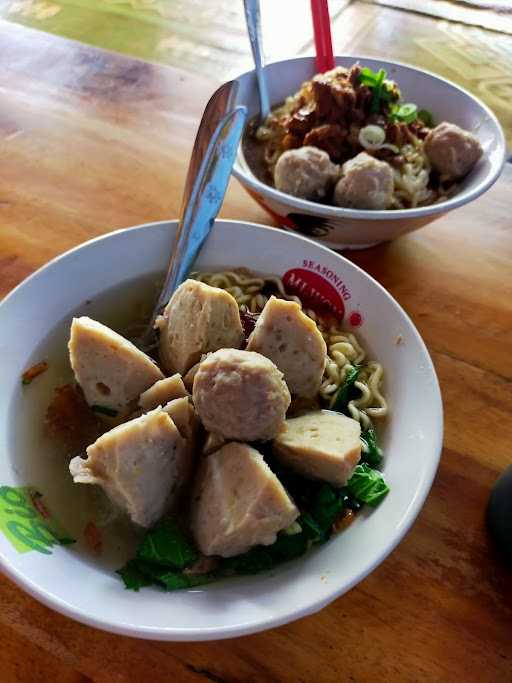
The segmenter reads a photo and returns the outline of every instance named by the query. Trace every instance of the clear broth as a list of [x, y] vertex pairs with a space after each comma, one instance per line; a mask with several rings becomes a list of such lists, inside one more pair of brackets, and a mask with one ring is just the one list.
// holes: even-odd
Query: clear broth
[[[74, 485], [68, 467], [70, 458], [84, 452], [89, 443], [83, 443], [77, 451], [72, 452], [61, 440], [48, 436], [45, 423], [46, 412], [57, 387], [74, 382], [74, 378], [69, 361], [67, 345], [72, 317], [86, 315], [107, 325], [121, 334], [131, 337], [147, 323], [163, 279], [162, 274], [152, 274], [128, 281], [105, 292], [93, 300], [86, 300], [59, 322], [48, 336], [37, 348], [29, 364], [45, 360], [49, 366], [47, 371], [33, 380], [31, 384], [23, 387], [11, 410], [11, 423], [13, 427], [11, 439], [11, 453], [15, 455], [14, 469], [20, 484], [34, 486], [42, 493], [45, 504], [67, 533], [78, 542], [69, 547], [69, 551], [79, 553], [83, 560], [109, 572], [122, 566], [126, 560], [133, 556], [140, 534], [125, 516], [114, 514], [112, 507], [99, 487]], [[94, 553], [85, 540], [84, 531], [88, 522], [93, 522], [101, 529], [102, 549], [100, 554]]]

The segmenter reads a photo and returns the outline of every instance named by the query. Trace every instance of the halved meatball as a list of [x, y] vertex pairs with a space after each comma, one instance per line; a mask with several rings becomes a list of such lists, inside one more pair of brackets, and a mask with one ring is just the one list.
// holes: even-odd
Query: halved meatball
[[244, 443], [230, 443], [203, 459], [194, 484], [191, 507], [192, 529], [197, 545], [203, 554], [230, 557], [243, 553], [257, 545], [269, 545], [275, 542], [277, 533], [291, 525], [299, 515], [299, 511], [275, 475], [270, 469], [259, 452]]
[[394, 185], [392, 170], [388, 163], [377, 159], [364, 152], [362, 152], [342, 165], [342, 175], [334, 190], [334, 202], [337, 206], [356, 209], [381, 210], [388, 208], [392, 201]]
[[232, 295], [224, 290], [190, 279], [184, 282], [174, 293], [161, 316], [156, 320], [156, 325], [160, 332], [160, 359], [167, 372], [178, 372], [183, 375], [198, 361], [204, 353], [227, 347], [232, 348], [239, 348], [244, 338], [237, 302]]
[[68, 347], [69, 351], [71, 367], [89, 405], [98, 405], [124, 413], [131, 402], [137, 399], [142, 392], [164, 377], [161, 371], [150, 358], [129, 341], [103, 324], [84, 316], [73, 319]]
[[176, 502], [183, 486], [190, 476], [193, 456], [170, 416], [161, 409], [157, 409], [118, 426], [98, 438], [96, 442], [87, 448], [87, 460], [77, 456], [71, 460], [69, 467], [75, 483], [96, 484], [101, 486], [114, 503], [129, 514], [133, 522], [144, 527], [150, 527]]
[[276, 298], [272, 296], [264, 307], [249, 338], [247, 346], [247, 351], [255, 351], [271, 359], [283, 374], [287, 385], [292, 395], [311, 398], [319, 391], [326, 362], [326, 344], [315, 322], [304, 314], [297, 303]]
[[276, 456], [283, 464], [292, 468], [303, 476], [328, 482], [335, 486], [343, 486], [349, 478], [361, 458], [360, 423], [342, 414], [327, 410], [318, 410], [295, 418], [287, 419], [282, 429], [273, 442], [272, 448]]
[[207, 356], [201, 363], [195, 377], [193, 387], [193, 401], [197, 412], [204, 426], [207, 430], [225, 438], [243, 441], [268, 440], [275, 436], [283, 423], [286, 412], [290, 404], [290, 394], [282, 374], [271, 360], [257, 353], [233, 349], [222, 349]]
[[430, 131], [425, 139], [424, 149], [433, 167], [440, 175], [442, 180], [449, 181], [460, 179], [470, 172], [483, 153], [482, 147], [478, 139], [469, 132], [452, 123], [443, 122]]

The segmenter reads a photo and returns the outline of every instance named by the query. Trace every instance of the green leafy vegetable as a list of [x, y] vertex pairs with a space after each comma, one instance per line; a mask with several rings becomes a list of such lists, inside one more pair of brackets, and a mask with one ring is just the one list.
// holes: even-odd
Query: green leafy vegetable
[[311, 512], [319, 527], [322, 533], [330, 535], [330, 531], [333, 524], [339, 515], [344, 506], [344, 495], [338, 490], [336, 490], [331, 486], [325, 483], [318, 492], [312, 503]]
[[154, 583], [153, 579], [149, 577], [139, 569], [137, 559], [132, 559], [122, 568], [115, 572], [120, 575], [124, 582], [125, 588], [130, 590], [139, 591], [140, 588], [149, 586]]
[[418, 117], [425, 125], [426, 126], [431, 128], [434, 127], [434, 121], [433, 116], [431, 112], [425, 109], [421, 109], [423, 110], [418, 111]]
[[200, 555], [183, 533], [172, 520], [166, 520], [148, 532], [138, 549], [137, 554], [137, 559], [163, 566], [178, 569], [182, 569], [193, 563]]
[[391, 112], [389, 117], [391, 121], [395, 122], [395, 121], [407, 124], [411, 123], [416, 120], [418, 115], [417, 106], [412, 103], [407, 103], [400, 105], [396, 105], [391, 108]]
[[373, 469], [368, 464], [364, 463], [357, 465], [350, 479], [347, 483], [348, 490], [353, 494], [356, 499], [373, 507], [377, 506], [387, 494], [390, 490], [388, 486], [385, 482], [381, 473]]
[[92, 405], [91, 410], [97, 413], [106, 415], [107, 416], [111, 417], [115, 417], [118, 415], [118, 411], [109, 407], [100, 405]]
[[[202, 585], [223, 577], [252, 574], [272, 569], [281, 563], [294, 559], [306, 553], [312, 545], [325, 543], [331, 535], [333, 524], [344, 509], [358, 510], [364, 503], [375, 506], [389, 490], [380, 474], [365, 463], [357, 466], [352, 477], [344, 488], [338, 490], [326, 483], [304, 479], [294, 472], [280, 465], [271, 454], [269, 448], [260, 444], [267, 461], [295, 501], [301, 512], [296, 525], [296, 533], [280, 532], [274, 544], [267, 546], [257, 546], [245, 553], [231, 558], [222, 558], [214, 571], [202, 574], [190, 574], [182, 570], [195, 562], [200, 553], [174, 521], [166, 520], [147, 533], [140, 545], [135, 558], [117, 572], [122, 578], [126, 588], [137, 591], [142, 587], [153, 585], [167, 591], [180, 590]], [[375, 435], [367, 430], [364, 435], [366, 442], [377, 448]]]
[[276, 563], [290, 560], [300, 556], [305, 553], [310, 545], [306, 536], [303, 532], [293, 535], [279, 534], [275, 543], [269, 547], [273, 559]]
[[210, 582], [213, 577], [209, 574], [192, 575], [183, 573], [181, 570], [195, 562], [199, 555], [198, 551], [179, 528], [173, 520], [165, 520], [146, 534], [137, 551], [136, 557], [128, 562], [125, 566], [117, 572], [122, 577], [126, 588], [138, 591], [143, 586], [156, 585], [168, 590], [175, 590], [183, 588], [188, 588]]
[[365, 462], [372, 467], [377, 467], [381, 464], [383, 457], [381, 448], [379, 447], [376, 433], [373, 427], [369, 427], [361, 436], [361, 439], [367, 448], [367, 451], [361, 453], [361, 458], [362, 462]]
[[139, 570], [155, 583], [168, 591], [183, 589], [203, 585], [212, 581], [213, 577], [210, 573], [200, 574], [185, 574], [183, 572], [157, 566], [150, 563], [138, 562]]
[[322, 530], [316, 519], [312, 515], [307, 512], [303, 512], [299, 518], [299, 524], [301, 525], [303, 532], [302, 532], [306, 539], [313, 543], [316, 543], [322, 540], [323, 536]]
[[269, 546], [258, 546], [241, 555], [222, 560], [220, 574], [252, 574], [270, 570], [280, 563], [294, 559], [304, 554], [312, 543], [320, 541], [322, 537], [321, 531], [314, 519], [306, 514], [298, 519], [302, 529], [301, 533], [290, 535], [283, 533], [278, 534], [275, 543]]
[[269, 550], [270, 546], [258, 546], [243, 554], [229, 558], [223, 559], [220, 572], [222, 574], [252, 574], [271, 569], [276, 564]]
[[160, 575], [158, 579], [159, 581], [167, 591], [197, 587], [212, 582], [215, 577], [210, 574], [188, 575], [178, 572], [169, 571]]
[[356, 380], [357, 380], [360, 370], [358, 366], [354, 366], [348, 370], [343, 383], [337, 391], [334, 396], [331, 403], [331, 409], [335, 411], [345, 413], [349, 402], [352, 389]]

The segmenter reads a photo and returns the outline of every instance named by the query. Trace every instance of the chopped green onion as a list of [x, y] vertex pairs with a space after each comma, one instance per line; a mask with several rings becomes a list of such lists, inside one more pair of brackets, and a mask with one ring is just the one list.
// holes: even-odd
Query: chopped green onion
[[362, 68], [358, 78], [359, 82], [363, 85], [366, 85], [370, 87], [374, 87], [377, 81], [378, 72], [374, 72], [368, 67]]
[[412, 103], [406, 103], [392, 108], [390, 116], [390, 121], [396, 121], [407, 124], [411, 123], [416, 120], [418, 115], [417, 106]]
[[378, 113], [380, 109], [381, 101], [389, 101], [391, 98], [391, 91], [385, 83], [386, 73], [384, 69], [374, 72], [368, 67], [362, 68], [358, 78], [359, 82], [363, 85], [365, 85], [373, 90], [372, 98], [370, 106], [370, 113]]
[[370, 113], [378, 113], [380, 109], [381, 99], [381, 95], [383, 87], [383, 83], [386, 75], [385, 69], [380, 69], [377, 75], [375, 84], [373, 88], [373, 93], [372, 100], [370, 106]]
[[390, 489], [384, 480], [382, 475], [379, 471], [372, 469], [367, 463], [357, 465], [350, 479], [347, 483], [347, 488], [358, 501], [365, 503], [375, 508], [388, 493]]
[[106, 415], [107, 416], [111, 417], [115, 417], [118, 415], [118, 411], [114, 409], [110, 408], [106, 406], [96, 405], [92, 405], [91, 410], [97, 413]]
[[434, 121], [433, 116], [431, 112], [425, 109], [421, 109], [423, 110], [418, 111], [418, 117], [427, 127], [432, 128], [434, 125]]
[[393, 95], [393, 85], [388, 81], [384, 81], [383, 86], [381, 92], [381, 99], [385, 102], [390, 102]]
[[382, 127], [375, 125], [368, 125], [360, 129], [358, 137], [359, 142], [363, 148], [371, 150], [377, 150], [382, 146], [386, 138], [386, 133]]

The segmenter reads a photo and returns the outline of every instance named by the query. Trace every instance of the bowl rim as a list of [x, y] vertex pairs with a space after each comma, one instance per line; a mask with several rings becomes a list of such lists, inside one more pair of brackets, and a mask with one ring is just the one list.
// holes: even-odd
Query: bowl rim
[[[358, 210], [332, 206], [298, 198], [280, 191], [262, 182], [252, 175], [248, 175], [242, 168], [246, 165], [241, 144], [233, 168], [233, 174], [241, 183], [245, 184], [255, 191], [276, 201], [311, 215], [333, 219], [388, 220], [424, 217], [444, 213], [472, 201], [485, 192], [494, 184], [501, 174], [506, 160], [506, 145], [504, 132], [496, 116], [488, 106], [466, 89], [443, 77], [429, 70], [418, 68], [407, 63], [364, 55], [336, 54], [334, 59], [351, 59], [355, 61], [378, 61], [384, 66], [397, 66], [420, 74], [424, 74], [444, 83], [471, 99], [481, 109], [483, 114], [494, 124], [498, 150], [501, 150], [501, 159], [494, 171], [488, 174], [476, 185], [456, 194], [447, 200], [426, 206], [406, 209], [386, 210]], [[281, 64], [314, 62], [314, 56], [305, 56], [273, 61], [266, 64], [264, 68]], [[237, 76], [232, 80], [237, 81], [249, 78], [256, 71], [252, 69]], [[243, 164], [239, 163], [243, 158]]]
[[[443, 406], [439, 382], [435, 368], [425, 343], [409, 316], [390, 293], [368, 273], [345, 257], [311, 239], [270, 226], [238, 220], [220, 219], [216, 222], [262, 230], [277, 230], [283, 237], [301, 241], [340, 259], [356, 270], [384, 294], [391, 305], [399, 311], [415, 342], [423, 354], [426, 367], [431, 378], [435, 399], [432, 405], [437, 430], [432, 435], [432, 457], [420, 487], [410, 504], [399, 528], [381, 552], [349, 581], [340, 586], [332, 588], [328, 595], [304, 606], [294, 607], [287, 611], [252, 623], [243, 623], [222, 627], [199, 627], [194, 628], [139, 626], [135, 624], [120, 624], [114, 620], [97, 616], [71, 604], [54, 594], [40, 587], [20, 569], [13, 567], [0, 549], [0, 570], [20, 588], [42, 604], [80, 623], [111, 633], [149, 640], [172, 641], [199, 641], [222, 640], [260, 632], [281, 626], [317, 612], [351, 589], [365, 578], [392, 553], [413, 525], [430, 491], [437, 472], [442, 451], [444, 429]], [[0, 313], [5, 304], [12, 301], [27, 284], [42, 277], [46, 270], [58, 268], [61, 261], [70, 258], [78, 252], [100, 242], [118, 238], [123, 234], [141, 232], [164, 225], [177, 225], [179, 220], [162, 220], [119, 229], [90, 239], [53, 258], [19, 283], [9, 294], [0, 301]]]

